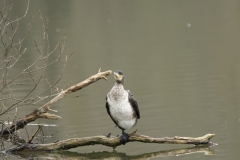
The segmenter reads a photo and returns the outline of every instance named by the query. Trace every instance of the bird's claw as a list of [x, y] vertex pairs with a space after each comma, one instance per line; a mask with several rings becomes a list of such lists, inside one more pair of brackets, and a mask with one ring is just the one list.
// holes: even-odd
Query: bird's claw
[[128, 134], [124, 132], [123, 133], [120, 137], [120, 140], [121, 144], [125, 145], [128, 141], [129, 143], [129, 136], [130, 138], [129, 134]]

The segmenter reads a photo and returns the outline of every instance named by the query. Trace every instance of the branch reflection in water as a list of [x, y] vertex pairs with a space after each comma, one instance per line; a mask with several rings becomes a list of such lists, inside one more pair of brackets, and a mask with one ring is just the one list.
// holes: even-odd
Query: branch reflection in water
[[195, 146], [193, 147], [183, 148], [179, 149], [167, 150], [154, 152], [141, 154], [137, 155], [127, 155], [126, 153], [114, 151], [110, 152], [106, 151], [100, 152], [84, 153], [80, 153], [68, 151], [64, 151], [50, 152], [52, 153], [46, 152], [24, 152], [12, 153], [12, 156], [15, 156], [23, 158], [43, 158], [50, 159], [54, 158], [61, 159], [65, 158], [70, 159], [121, 159], [134, 159], [138, 160], [143, 159], [150, 159], [152, 158], [163, 157], [178, 156], [196, 153], [204, 153], [204, 155], [214, 155], [215, 151], [208, 146]]

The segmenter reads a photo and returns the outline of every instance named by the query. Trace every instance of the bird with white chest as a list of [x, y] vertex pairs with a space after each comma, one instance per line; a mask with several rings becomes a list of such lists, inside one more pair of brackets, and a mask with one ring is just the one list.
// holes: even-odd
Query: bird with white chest
[[134, 98], [130, 91], [125, 90], [123, 85], [124, 83], [124, 76], [122, 71], [119, 70], [114, 72], [114, 77], [116, 81], [116, 83], [115, 84], [107, 95], [106, 100], [106, 108], [109, 115], [115, 124], [122, 130], [122, 134], [120, 137], [120, 141], [123, 145], [129, 141], [129, 134], [125, 133], [125, 131], [123, 130], [130, 129], [136, 125], [137, 121], [137, 119], [140, 119], [140, 113], [138, 107], [137, 101]]

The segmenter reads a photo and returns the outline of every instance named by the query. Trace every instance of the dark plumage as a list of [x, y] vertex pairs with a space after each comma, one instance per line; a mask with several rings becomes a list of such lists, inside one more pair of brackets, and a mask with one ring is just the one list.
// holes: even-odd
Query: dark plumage
[[123, 72], [118, 70], [114, 72], [114, 78], [116, 79], [116, 83], [107, 95], [106, 100], [106, 108], [109, 115], [115, 124], [122, 130], [122, 134], [120, 138], [121, 143], [124, 144], [128, 142], [129, 136], [128, 134], [124, 132], [124, 130], [129, 129], [135, 126], [137, 122], [137, 119], [140, 119], [140, 113], [139, 111], [137, 102], [132, 95], [129, 90], [125, 90], [123, 85], [124, 81], [124, 77]]

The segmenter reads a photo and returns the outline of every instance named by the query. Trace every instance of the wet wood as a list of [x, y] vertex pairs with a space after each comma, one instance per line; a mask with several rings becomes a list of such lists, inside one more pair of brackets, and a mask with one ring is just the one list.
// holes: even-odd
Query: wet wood
[[98, 73], [81, 82], [77, 84], [72, 86], [65, 90], [62, 90], [58, 95], [41, 107], [36, 109], [29, 114], [22, 118], [14, 122], [9, 126], [0, 131], [0, 135], [5, 135], [14, 133], [17, 130], [23, 128], [29, 123], [34, 121], [39, 118], [53, 119], [57, 120], [58, 119], [62, 117], [52, 113], [48, 113], [49, 111], [56, 112], [58, 112], [49, 108], [51, 107], [51, 106], [63, 98], [68, 94], [75, 92], [101, 79], [103, 79], [107, 80], [106, 76], [110, 75], [113, 72], [110, 70], [103, 72], [101, 72], [100, 69], [99, 69]]
[[[55, 143], [43, 144], [31, 144], [27, 143], [17, 147], [11, 149], [5, 152], [26, 151], [48, 151], [63, 150], [67, 150], [73, 148], [84, 146], [93, 145], [102, 145], [115, 148], [121, 144], [118, 137], [97, 136], [92, 136], [94, 137], [73, 138], [61, 141]], [[128, 144], [130, 142], [155, 143], [162, 144], [191, 144], [198, 145], [202, 144], [207, 145], [211, 145], [210, 139], [215, 136], [213, 135], [215, 134], [207, 134], [201, 137], [195, 137], [197, 138], [189, 137], [177, 137], [179, 136], [172, 137], [156, 138], [143, 135], [139, 135], [134, 133], [130, 136]]]

